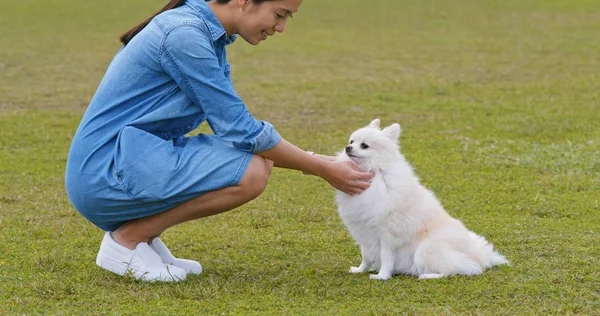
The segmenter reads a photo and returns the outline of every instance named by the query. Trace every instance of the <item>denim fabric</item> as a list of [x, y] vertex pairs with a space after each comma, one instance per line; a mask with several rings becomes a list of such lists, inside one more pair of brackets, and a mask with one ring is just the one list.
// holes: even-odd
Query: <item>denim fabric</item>
[[[186, 200], [210, 191], [237, 184], [241, 179], [253, 154], [272, 148], [282, 139], [270, 123], [255, 120], [234, 90], [230, 77], [230, 67], [226, 57], [226, 46], [235, 40], [235, 35], [227, 36], [224, 29], [204, 0], [188, 0], [184, 6], [164, 12], [157, 17], [116, 54], [85, 113], [72, 142], [66, 169], [65, 183], [68, 195], [75, 208], [90, 221], [105, 230], [114, 230], [125, 221], [151, 215], [168, 209]], [[205, 121], [208, 123], [215, 135], [184, 136]]]

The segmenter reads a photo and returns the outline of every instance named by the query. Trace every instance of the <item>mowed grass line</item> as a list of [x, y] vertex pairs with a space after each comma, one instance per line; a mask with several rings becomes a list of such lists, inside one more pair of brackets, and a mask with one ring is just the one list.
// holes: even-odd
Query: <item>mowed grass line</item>
[[332, 154], [343, 148], [350, 132], [379, 116], [383, 125], [399, 122], [403, 128], [401, 148], [425, 184], [435, 192], [450, 213], [463, 221], [470, 229], [487, 237], [513, 264], [509, 267], [497, 267], [480, 276], [421, 281], [403, 275], [386, 282], [371, 282], [366, 275], [347, 274], [348, 267], [359, 263], [360, 253], [337, 216], [331, 188], [321, 180], [292, 171], [276, 169], [266, 192], [254, 201], [234, 211], [175, 227], [163, 236], [176, 255], [198, 259], [206, 271], [180, 284], [150, 284], [115, 276], [96, 267], [94, 263], [102, 232], [85, 221], [69, 204], [63, 185], [64, 166], [72, 134], [111, 57], [118, 48], [117, 35], [161, 6], [164, 1], [90, 2], [37, 1], [27, 0], [5, 4], [0, 12], [0, 225], [0, 314], [348, 314], [596, 314], [600, 310], [599, 249], [596, 245], [600, 226], [600, 147], [597, 63], [600, 4], [593, 1], [431, 1], [423, 3], [404, 1], [306, 1], [284, 34], [253, 48], [240, 41], [229, 48], [236, 88], [256, 117], [273, 122], [283, 136], [306, 149]]

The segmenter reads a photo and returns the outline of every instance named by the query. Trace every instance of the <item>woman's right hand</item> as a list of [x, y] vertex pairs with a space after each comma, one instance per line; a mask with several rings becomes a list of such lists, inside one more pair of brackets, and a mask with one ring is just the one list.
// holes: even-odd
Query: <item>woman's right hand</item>
[[259, 153], [262, 157], [275, 162], [274, 166], [276, 167], [300, 170], [307, 174], [314, 174], [324, 179], [337, 189], [350, 195], [359, 194], [369, 187], [370, 182], [374, 175], [374, 172], [365, 172], [359, 169], [351, 162], [334, 161], [336, 158], [332, 156], [318, 155], [316, 154], [312, 155], [283, 139], [274, 147], [268, 150]]
[[337, 189], [347, 194], [351, 195], [360, 194], [369, 187], [374, 174], [373, 172], [366, 172], [361, 170], [352, 163], [350, 162], [340, 162], [336, 161], [329, 164], [330, 166], [329, 171], [323, 177], [324, 179]]

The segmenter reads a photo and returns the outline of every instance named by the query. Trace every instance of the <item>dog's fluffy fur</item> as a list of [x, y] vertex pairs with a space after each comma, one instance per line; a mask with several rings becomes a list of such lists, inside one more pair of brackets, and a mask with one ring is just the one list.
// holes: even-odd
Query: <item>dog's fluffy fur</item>
[[359, 273], [368, 270], [378, 271], [378, 274], [372, 274], [369, 278], [384, 280], [391, 278], [395, 274], [407, 274], [417, 276], [421, 279], [442, 277], [456, 274], [471, 275], [481, 274], [485, 269], [498, 264], [508, 264], [507, 259], [496, 251], [486, 239], [470, 231], [459, 221], [449, 215], [432, 192], [421, 185], [411, 166], [400, 152], [398, 141], [401, 130], [399, 124], [394, 124], [381, 130], [379, 119], [375, 119], [366, 127], [357, 130], [350, 136], [350, 144], [336, 157], [340, 161], [351, 161], [361, 169], [367, 171], [374, 171], [375, 175], [369, 188], [360, 194], [351, 196], [339, 191], [335, 194], [339, 214], [351, 235], [360, 247], [362, 258], [361, 266], [351, 267], [350, 272]]

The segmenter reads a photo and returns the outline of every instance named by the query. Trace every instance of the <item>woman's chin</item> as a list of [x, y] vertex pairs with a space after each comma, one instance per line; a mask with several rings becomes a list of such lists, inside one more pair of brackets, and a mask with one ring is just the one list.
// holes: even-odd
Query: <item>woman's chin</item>
[[263, 40], [259, 37], [247, 37], [240, 34], [240, 38], [241, 37], [249, 44], [255, 46], [259, 44]]

